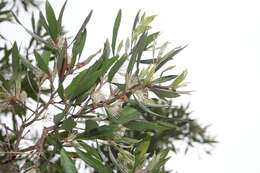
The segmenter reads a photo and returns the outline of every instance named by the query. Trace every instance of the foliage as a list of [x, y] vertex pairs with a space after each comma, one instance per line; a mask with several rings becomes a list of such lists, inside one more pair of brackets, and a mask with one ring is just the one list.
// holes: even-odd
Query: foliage
[[[165, 53], [167, 42], [161, 46], [156, 45], [159, 32], [151, 32], [151, 23], [157, 16], [147, 16], [139, 11], [135, 18], [131, 35], [126, 40], [118, 41], [122, 14], [120, 9], [115, 20], [111, 39], [106, 40], [102, 49], [84, 59], [82, 55], [87, 37], [87, 25], [90, 21], [92, 14], [91, 10], [74, 38], [69, 39], [64, 31], [62, 20], [66, 2], [57, 17], [50, 3], [46, 0], [45, 7], [45, 16], [41, 11], [37, 19], [32, 14], [32, 28], [28, 29], [20, 22], [14, 11], [10, 17], [10, 10], [3, 21], [13, 20], [23, 27], [31, 37], [31, 41], [23, 53], [15, 41], [10, 48], [7, 43], [1, 49], [2, 58], [0, 60], [0, 118], [0, 164], [2, 171], [10, 168], [25, 172], [31, 171], [45, 173], [74, 173], [78, 171], [77, 164], [79, 160], [92, 172], [110, 173], [114, 172], [131, 173], [166, 173], [165, 164], [169, 157], [169, 151], [178, 152], [175, 143], [179, 141], [187, 142], [187, 148], [197, 143], [202, 144], [211, 144], [215, 142], [213, 138], [207, 135], [207, 127], [203, 127], [190, 117], [188, 107], [173, 105], [171, 100], [189, 92], [180, 89], [185, 83], [186, 71], [180, 74], [173, 75], [170, 67], [165, 66], [186, 46], [174, 48]], [[40, 134], [35, 136], [35, 125], [39, 122], [44, 125]], [[1, 1], [0, 10], [5, 9], [7, 2]], [[2, 10], [0, 14], [5, 14]]]

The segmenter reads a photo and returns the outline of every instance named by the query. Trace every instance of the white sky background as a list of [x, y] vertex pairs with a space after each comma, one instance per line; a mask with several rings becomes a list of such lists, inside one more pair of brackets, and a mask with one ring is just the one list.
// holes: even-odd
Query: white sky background
[[[260, 71], [260, 13], [258, 1], [248, 0], [241, 1], [237, 0], [163, 0], [159, 1], [151, 0], [97, 0], [93, 1], [81, 0], [69, 0], [64, 16], [65, 28], [69, 31], [69, 35], [74, 35], [91, 9], [95, 10], [88, 26], [88, 34], [84, 53], [89, 55], [102, 46], [107, 37], [111, 38], [111, 33], [115, 17], [119, 8], [122, 8], [123, 12], [121, 27], [119, 31], [119, 38], [122, 39], [129, 35], [136, 12], [141, 9], [149, 14], [159, 14], [153, 25], [155, 30], [162, 31], [162, 40], [170, 41], [173, 47], [189, 43], [188, 47], [180, 53], [172, 63], [180, 69], [188, 69], [189, 75], [187, 80], [191, 83], [190, 88], [196, 91], [193, 95], [184, 98], [184, 103], [191, 102], [191, 109], [194, 110], [193, 116], [198, 118], [203, 124], [212, 124], [210, 131], [221, 142], [216, 147], [211, 156], [203, 154], [203, 150], [192, 150], [186, 155], [181, 154], [174, 156], [168, 165], [170, 169], [176, 170], [180, 173], [260, 173], [259, 159], [260, 153], [260, 112], [259, 108], [260, 88], [260, 81], [259, 77]], [[0, 32], [11, 34], [9, 38], [23, 41], [25, 33], [18, 26], [14, 30], [8, 26], [4, 28], [0, 28]], [[64, 1], [50, 0], [58, 13]], [[22, 21], [28, 22], [29, 18], [22, 18]]]

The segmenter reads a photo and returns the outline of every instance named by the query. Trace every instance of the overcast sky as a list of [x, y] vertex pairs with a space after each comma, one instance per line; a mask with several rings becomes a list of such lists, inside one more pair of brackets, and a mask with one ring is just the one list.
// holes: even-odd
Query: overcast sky
[[[106, 38], [111, 36], [112, 26], [117, 12], [120, 7], [123, 11], [122, 25], [119, 36], [122, 39], [129, 34], [135, 14], [140, 9], [150, 14], [158, 14], [157, 20], [153, 23], [154, 29], [162, 31], [162, 40], [170, 41], [173, 47], [183, 45], [188, 43], [189, 45], [172, 63], [180, 69], [188, 69], [189, 75], [187, 80], [191, 83], [190, 88], [196, 91], [193, 95], [185, 98], [183, 103], [191, 102], [191, 108], [194, 112], [193, 116], [198, 118], [203, 124], [212, 124], [210, 131], [220, 142], [213, 151], [211, 156], [204, 155], [202, 149], [191, 150], [187, 155], [180, 154], [176, 156], [169, 162], [168, 167], [181, 173], [260, 173], [259, 159], [260, 153], [260, 112], [259, 108], [260, 88], [260, 81], [259, 77], [260, 71], [260, 14], [258, 1], [248, 0], [241, 1], [237, 0], [163, 0], [159, 1], [149, 0], [97, 0], [93, 1], [81, 0], [69, 0], [64, 16], [65, 27], [71, 36], [75, 33], [90, 10], [94, 10], [93, 16], [88, 26], [88, 35], [86, 49], [87, 54], [101, 47]], [[14, 29], [0, 28], [1, 33], [13, 33], [9, 36], [22, 41], [21, 33]], [[58, 12], [64, 0], [50, 0]]]

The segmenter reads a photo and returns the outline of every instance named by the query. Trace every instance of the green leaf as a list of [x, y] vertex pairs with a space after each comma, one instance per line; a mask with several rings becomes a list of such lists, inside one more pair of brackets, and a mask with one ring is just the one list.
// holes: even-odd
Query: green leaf
[[[99, 78], [106, 73], [111, 66], [117, 59], [119, 57], [113, 57], [109, 59], [104, 57], [102, 57], [106, 55], [102, 55], [100, 59], [95, 62], [90, 68], [85, 70], [81, 72], [76, 76], [65, 90], [65, 94], [67, 97], [68, 98], [72, 100], [85, 93], [89, 91], [96, 83]], [[78, 84], [80, 83], [81, 85]]]
[[132, 34], [133, 34], [139, 21], [139, 17], [141, 10], [139, 10], [136, 15], [135, 18], [132, 29]]
[[140, 112], [139, 112], [135, 109], [131, 107], [127, 106], [128, 107], [124, 107], [124, 109], [120, 112], [119, 117], [118, 119], [114, 120], [116, 123], [120, 124], [124, 124], [130, 121], [135, 120], [141, 117], [139, 116], [141, 115]]
[[166, 158], [167, 155], [169, 151], [169, 148], [165, 149], [159, 152], [158, 154], [154, 154], [152, 158], [149, 162], [147, 167], [149, 172], [154, 173], [160, 172], [161, 167], [164, 166], [166, 162], [170, 159], [170, 157]]
[[63, 149], [62, 148], [60, 152], [61, 160], [60, 158], [61, 162], [61, 166], [62, 166], [64, 171], [66, 172], [64, 173], [77, 173], [77, 170], [73, 162], [69, 156], [68, 156], [67, 152]]
[[104, 44], [103, 53], [102, 54], [102, 58], [108, 58], [110, 54], [110, 45], [108, 40], [106, 40], [106, 42]]
[[49, 70], [48, 66], [45, 62], [43, 58], [38, 52], [34, 51], [34, 53], [38, 67], [43, 71], [48, 74], [49, 74]]
[[88, 153], [97, 159], [101, 161], [102, 160], [96, 148], [94, 148], [90, 146], [84, 142], [83, 141], [79, 141], [80, 146]]
[[38, 85], [35, 79], [35, 76], [33, 71], [28, 71], [26, 74], [26, 75], [22, 82], [22, 88], [25, 92], [26, 90], [27, 95], [36, 101], [38, 101], [37, 94], [38, 96], [39, 89]]
[[84, 29], [80, 34], [80, 35], [76, 40], [73, 45], [72, 52], [72, 57], [70, 65], [71, 69], [73, 67], [76, 61], [77, 55], [79, 55], [79, 57], [80, 57], [84, 47], [86, 39], [87, 33], [86, 29]]
[[142, 21], [140, 21], [138, 26], [136, 28], [133, 33], [133, 40], [136, 40], [141, 33], [145, 32], [145, 30], [147, 30], [150, 23], [155, 19], [156, 15], [152, 15], [152, 16], [145, 17], [140, 20]]
[[108, 74], [108, 81], [111, 82], [114, 76], [118, 71], [120, 68], [124, 63], [128, 57], [127, 55], [123, 55], [113, 66], [110, 70]]
[[79, 38], [77, 37], [80, 37], [81, 32], [84, 30], [90, 19], [92, 15], [93, 11], [92, 9], [84, 21], [76, 35], [73, 41], [71, 42], [73, 42]]
[[33, 65], [32, 64], [30, 61], [25, 58], [21, 56], [20, 55], [21, 61], [21, 63], [27, 68], [34, 72], [40, 69], [37, 68]]
[[168, 76], [163, 76], [152, 81], [153, 84], [163, 83], [171, 80], [176, 78], [178, 76], [176, 75], [166, 75]]
[[113, 29], [112, 42], [112, 50], [114, 56], [115, 54], [115, 49], [117, 37], [119, 28], [120, 25], [122, 12], [121, 9], [120, 9], [117, 15], [114, 25]]
[[97, 128], [93, 129], [88, 132], [84, 132], [78, 135], [77, 138], [80, 139], [88, 139], [86, 140], [93, 139], [108, 139], [106, 138], [112, 139], [110, 138], [114, 137], [114, 133], [118, 130], [118, 127], [115, 125], [104, 125], [102, 126], [101, 126]]
[[55, 115], [54, 116], [54, 122], [55, 124], [59, 124], [62, 120], [64, 117], [65, 116], [64, 113], [60, 113]]
[[93, 129], [98, 128], [98, 125], [96, 121], [92, 120], [86, 120], [85, 123], [85, 128], [87, 132], [88, 132]]
[[126, 127], [132, 130], [137, 131], [143, 132], [144, 131], [153, 131], [155, 130], [162, 131], [170, 129], [170, 127], [164, 125], [159, 123], [146, 121], [144, 120], [140, 120], [136, 121], [131, 121], [123, 125]]
[[175, 48], [169, 52], [160, 59], [156, 62], [160, 62], [158, 63], [156, 68], [155, 71], [157, 71], [165, 64], [169, 61], [172, 60], [173, 57], [185, 48], [187, 47], [185, 46], [183, 47], [179, 47]]
[[48, 34], [50, 35], [50, 31], [47, 21], [45, 19], [44, 14], [43, 16], [42, 12], [40, 12], [40, 21], [42, 25], [45, 29]]
[[155, 41], [158, 37], [160, 33], [161, 32], [156, 32], [154, 33], [153, 33], [147, 36], [146, 42], [145, 45], [146, 50], [147, 49], [151, 47], [150, 44]]
[[62, 126], [61, 127], [67, 131], [71, 131], [76, 125], [76, 122], [72, 119], [67, 119], [62, 122]]
[[43, 52], [41, 56], [45, 64], [48, 66], [49, 64], [51, 53], [51, 52], [47, 50], [43, 50]]
[[58, 37], [60, 33], [60, 27], [55, 15], [54, 11], [48, 0], [47, 0], [45, 5], [46, 15], [49, 26], [50, 34], [53, 40], [55, 41]]
[[14, 79], [16, 79], [18, 76], [20, 72], [20, 56], [18, 48], [16, 42], [15, 42], [12, 49], [12, 66]]
[[145, 159], [145, 155], [148, 149], [150, 144], [150, 140], [151, 138], [150, 136], [146, 136], [137, 146], [135, 150], [135, 161], [134, 166], [135, 168], [140, 165], [141, 165], [144, 159]]
[[144, 111], [152, 115], [163, 118], [167, 118], [165, 116], [158, 114], [152, 111], [145, 105], [141, 102], [139, 102], [137, 98], [134, 96], [135, 101], [140, 108]]
[[164, 89], [154, 88], [151, 90], [159, 97], [163, 99], [166, 98], [175, 98], [180, 96], [179, 94], [173, 91]]
[[96, 82], [99, 78], [102, 73], [101, 73], [102, 71], [100, 70], [92, 72], [92, 71], [85, 70], [81, 72], [76, 76], [65, 90], [65, 95], [67, 98], [72, 100], [85, 93], [86, 92], [88, 92], [96, 83]]
[[[63, 15], [67, 2], [67, 0], [66, 0], [61, 9], [60, 13], [59, 14], [58, 21], [60, 29], [61, 30], [62, 28], [62, 21]], [[60, 31], [60, 32], [61, 32], [61, 31]]]
[[176, 90], [178, 88], [179, 84], [181, 84], [183, 82], [187, 75], [187, 70], [185, 70], [180, 74], [182, 75], [180, 75], [175, 79], [171, 85], [172, 90]]
[[58, 94], [62, 100], [66, 100], [64, 93], [64, 88], [62, 83], [60, 83], [58, 89], [57, 90]]
[[[138, 62], [140, 59], [144, 50], [144, 48], [145, 44], [144, 44], [147, 37], [147, 32], [144, 32], [138, 41], [138, 42], [134, 48], [133, 49], [132, 55], [129, 62], [127, 70], [128, 75], [129, 74], [131, 74], [135, 63], [137, 62], [139, 64], [139, 62]], [[139, 66], [139, 65], [137, 65], [137, 69]]]
[[88, 165], [92, 167], [96, 170], [101, 173], [113, 173], [112, 169], [109, 167], [103, 165], [101, 161], [93, 157], [90, 153], [86, 153], [77, 148], [75, 148], [77, 153], [82, 160]]

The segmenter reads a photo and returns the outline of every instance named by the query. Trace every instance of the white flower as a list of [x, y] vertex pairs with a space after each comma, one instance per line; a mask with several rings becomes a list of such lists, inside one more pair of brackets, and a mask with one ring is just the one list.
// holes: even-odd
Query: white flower
[[114, 118], [118, 118], [119, 116], [119, 114], [122, 110], [122, 106], [124, 102], [120, 100], [117, 101], [111, 105], [107, 106], [106, 105], [106, 109], [110, 115]]
[[146, 102], [144, 101], [148, 99], [148, 92], [147, 88], [142, 89], [136, 90], [134, 93], [136, 97], [137, 95], [138, 100], [142, 102]]
[[97, 103], [103, 102], [107, 99], [105, 97], [100, 91], [96, 91], [92, 93], [91, 96], [92, 100], [94, 104], [99, 104]]

